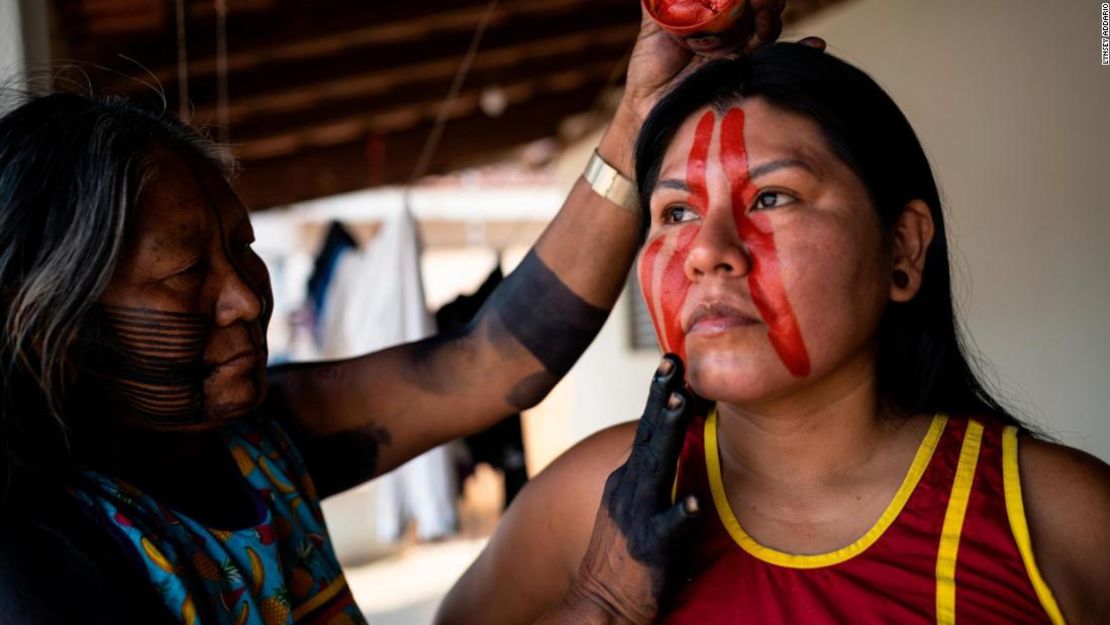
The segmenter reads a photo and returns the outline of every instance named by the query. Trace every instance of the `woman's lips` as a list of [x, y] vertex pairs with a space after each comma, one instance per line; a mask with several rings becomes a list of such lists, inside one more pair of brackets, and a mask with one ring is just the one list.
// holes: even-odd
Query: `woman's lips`
[[725, 304], [710, 304], [696, 309], [691, 315], [685, 327], [685, 333], [689, 335], [698, 334], [705, 335], [718, 334], [734, 328], [757, 325], [761, 322], [752, 316], [745, 313], [739, 309]]
[[214, 369], [221, 369], [228, 368], [232, 369], [245, 368], [252, 368], [257, 365], [260, 355], [257, 350], [248, 351], [240, 353], [225, 361], [216, 365]]

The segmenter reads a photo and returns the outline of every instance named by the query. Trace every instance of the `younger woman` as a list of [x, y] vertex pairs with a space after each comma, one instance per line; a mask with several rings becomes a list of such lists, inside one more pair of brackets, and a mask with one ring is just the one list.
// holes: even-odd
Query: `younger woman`
[[[678, 463], [675, 495], [696, 497], [702, 508], [677, 566], [670, 567], [661, 620], [666, 624], [746, 624], [1105, 623], [1110, 616], [1110, 467], [1082, 452], [1039, 440], [1027, 432], [980, 384], [962, 352], [953, 309], [944, 226], [938, 192], [922, 148], [900, 110], [868, 76], [843, 62], [803, 46], [778, 43], [745, 59], [715, 62], [691, 76], [655, 108], [642, 129], [636, 155], [637, 182], [648, 217], [637, 273], [663, 349], [683, 357], [691, 390], [710, 401], [689, 429]], [[526, 623], [566, 590], [588, 543], [592, 516], [606, 474], [623, 461], [633, 441], [633, 423], [593, 435], [558, 460], [518, 497], [486, 551], [453, 590], [440, 613], [440, 623]]]

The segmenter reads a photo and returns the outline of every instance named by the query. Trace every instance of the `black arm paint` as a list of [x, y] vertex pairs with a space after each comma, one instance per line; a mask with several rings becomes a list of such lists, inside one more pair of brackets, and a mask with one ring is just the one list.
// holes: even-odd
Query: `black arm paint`
[[495, 290], [488, 305], [496, 314], [510, 334], [541, 362], [547, 372], [559, 377], [565, 375], [601, 328], [608, 315], [608, 311], [591, 305], [571, 290], [543, 262], [533, 250], [525, 258], [517, 269]]
[[485, 323], [486, 311], [495, 313], [488, 320], [488, 338], [496, 345], [503, 340], [502, 328], [539, 361], [548, 375], [534, 373], [520, 380], [505, 398], [513, 406], [521, 409], [536, 404], [560, 378], [566, 374], [603, 326], [608, 314], [607, 310], [591, 305], [567, 287], [533, 250], [496, 290], [477, 319]]
[[[477, 376], [470, 374], [476, 355], [489, 344], [506, 365], [491, 374], [512, 385], [504, 400], [517, 411], [536, 404], [570, 368], [603, 326], [609, 311], [591, 305], [568, 288], [532, 251], [497, 289], [468, 326], [405, 346], [398, 372], [416, 389], [441, 397], [475, 392]], [[314, 377], [325, 378], [343, 375], [344, 363], [298, 363], [269, 369], [270, 395], [266, 400], [267, 412], [284, 422], [297, 440], [322, 495], [354, 486], [376, 474], [382, 445], [388, 445], [392, 434], [376, 423], [319, 436], [299, 425], [324, 416], [312, 414], [311, 406], [299, 406], [294, 414], [289, 395], [301, 393], [297, 385]], [[523, 362], [524, 370], [517, 372], [510, 364], [526, 360], [521, 348], [538, 360], [543, 369], [535, 369]], [[324, 387], [343, 388], [357, 381], [328, 380]], [[353, 424], [370, 420], [359, 415], [350, 415]]]

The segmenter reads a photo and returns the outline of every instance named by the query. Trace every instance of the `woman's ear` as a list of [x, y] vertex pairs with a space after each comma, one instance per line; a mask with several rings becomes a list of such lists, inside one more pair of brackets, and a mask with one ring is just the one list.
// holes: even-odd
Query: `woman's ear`
[[925, 202], [915, 199], [906, 204], [893, 229], [891, 286], [890, 299], [896, 302], [906, 302], [912, 299], [921, 287], [927, 252], [934, 235], [934, 224], [930, 208]]

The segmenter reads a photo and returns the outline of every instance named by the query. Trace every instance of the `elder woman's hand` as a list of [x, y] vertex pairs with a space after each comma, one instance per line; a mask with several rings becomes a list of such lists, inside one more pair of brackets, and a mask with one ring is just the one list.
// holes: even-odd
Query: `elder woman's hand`
[[653, 378], [646, 407], [639, 423], [630, 456], [607, 480], [588, 548], [568, 597], [541, 623], [619, 623], [646, 624], [654, 621], [668, 566], [686, 523], [697, 511], [697, 502], [692, 496], [677, 503], [671, 501], [676, 465], [683, 441], [689, 414], [689, 401], [684, 392], [684, 378], [681, 360], [668, 354]]
[[[633, 175], [631, 161], [632, 146], [644, 119], [659, 100], [671, 87], [710, 59], [695, 54], [677, 42], [649, 17], [646, 11], [642, 9], [640, 33], [630, 58], [624, 94], [613, 121], [598, 150], [605, 159], [630, 179]], [[782, 14], [787, 0], [748, 0], [749, 6], [744, 10], [745, 21], [741, 26], [747, 33], [740, 53], [746, 54], [777, 40], [782, 31]], [[824, 49], [824, 41], [815, 37], [805, 38], [801, 43]]]

